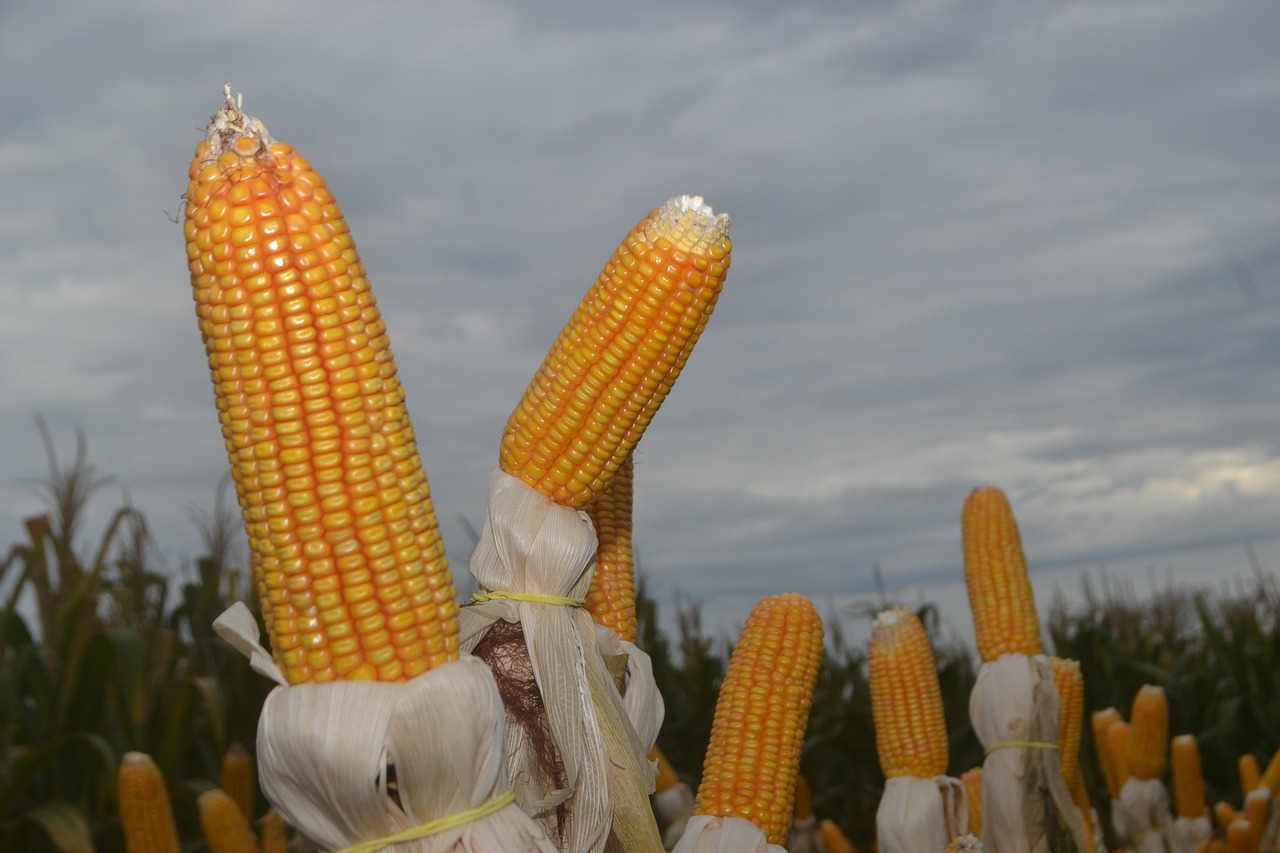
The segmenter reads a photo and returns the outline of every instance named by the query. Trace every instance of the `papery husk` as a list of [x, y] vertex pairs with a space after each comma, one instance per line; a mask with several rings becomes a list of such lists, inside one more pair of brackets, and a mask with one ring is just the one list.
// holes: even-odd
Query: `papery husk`
[[[656, 774], [599, 650], [595, 624], [583, 608], [509, 600], [489, 600], [460, 609], [460, 648], [473, 651], [498, 621], [519, 625], [534, 682], [544, 704], [545, 724], [556, 753], [557, 768], [549, 768], [518, 714], [508, 713], [507, 730], [511, 783], [522, 808], [537, 819], [563, 850], [584, 853], [608, 849], [654, 853], [663, 847], [648, 800]], [[583, 599], [589, 589], [596, 537], [585, 512], [556, 504], [518, 479], [496, 469], [491, 476], [485, 522], [469, 564], [482, 592], [528, 593]]]
[[984, 853], [985, 849], [980, 839], [971, 834], [967, 834], [953, 839], [946, 849], [947, 853]]
[[795, 818], [785, 848], [790, 853], [826, 853], [818, 827], [818, 821], [815, 815], [811, 814], [805, 818]]
[[765, 832], [746, 819], [734, 817], [723, 817], [703, 815], [694, 815], [689, 818], [683, 835], [673, 849], [673, 853], [787, 853], [786, 848], [768, 843]]
[[1178, 817], [1174, 819], [1169, 832], [1170, 846], [1171, 853], [1197, 853], [1201, 845], [1212, 837], [1212, 827], [1210, 817], [1206, 814], [1196, 818]]
[[1158, 779], [1141, 780], [1131, 776], [1121, 788], [1116, 822], [1121, 838], [1131, 845], [1135, 853], [1167, 853], [1169, 849], [1169, 832], [1173, 823], [1173, 817], [1170, 811], [1168, 793], [1162, 781]]
[[967, 795], [963, 782], [953, 777], [939, 776], [930, 779], [911, 776], [888, 778], [876, 814], [877, 842], [882, 853], [942, 853], [952, 839], [968, 833]]
[[692, 817], [695, 806], [694, 793], [687, 783], [681, 781], [651, 796], [651, 804], [661, 832], [664, 848], [667, 852], [673, 850], [685, 831], [688, 820]]
[[[213, 623], [216, 631], [249, 657], [254, 669], [279, 683], [264, 702], [258, 726], [257, 757], [260, 786], [276, 812], [320, 850], [331, 851], [393, 835], [482, 806], [510, 790], [504, 741], [505, 715], [492, 674], [484, 663], [467, 654], [405, 682], [344, 681], [290, 685], [259, 643], [258, 626], [246, 607], [238, 602]], [[386, 847], [392, 853], [534, 851], [552, 853], [556, 850], [538, 824], [511, 802], [490, 814], [428, 836]]]
[[[1083, 823], [1063, 778], [1058, 750], [1059, 701], [1048, 657], [1008, 654], [981, 666], [970, 700], [970, 721], [980, 741], [988, 751], [983, 766], [982, 788], [983, 820], [981, 840], [986, 850], [995, 853], [1059, 853], [1084, 850], [1086, 841]], [[1050, 748], [1021, 746], [1017, 744], [1048, 744]]]

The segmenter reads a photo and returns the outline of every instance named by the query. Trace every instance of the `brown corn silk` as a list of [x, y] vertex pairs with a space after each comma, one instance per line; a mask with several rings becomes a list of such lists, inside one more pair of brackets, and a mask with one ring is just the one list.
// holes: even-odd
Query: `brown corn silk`
[[117, 774], [117, 793], [118, 807], [127, 853], [178, 853], [181, 847], [172, 811], [167, 785], [159, 768], [148, 754], [137, 752], [128, 752], [122, 757]]
[[291, 683], [345, 679], [404, 680], [457, 657], [456, 595], [384, 324], [345, 218], [324, 178], [291, 145], [273, 140], [259, 121], [244, 114], [227, 89], [227, 104], [213, 118], [190, 166], [184, 226], [196, 313], [207, 352], [219, 418], [249, 538], [253, 570], [274, 655]]
[[991, 485], [973, 489], [965, 501], [962, 513], [962, 533], [966, 584], [974, 620], [976, 642], [981, 659], [985, 662], [993, 661], [1005, 654], [1039, 655], [1043, 653], [1039, 621], [1018, 526], [1008, 500], [1001, 490]]
[[585, 506], [596, 532], [598, 543], [592, 580], [586, 596], [586, 608], [596, 623], [612, 630], [623, 640], [634, 643], [636, 639], [637, 623], [635, 604], [635, 570], [632, 538], [633, 462], [630, 455], [622, 464], [603, 492]]
[[240, 806], [230, 794], [221, 788], [214, 788], [203, 793], [196, 799], [202, 831], [211, 853], [259, 853], [259, 848], [249, 823]]
[[648, 215], [622, 242], [551, 348], [508, 421], [501, 444], [500, 467], [564, 506], [580, 507], [599, 496], [631, 452], [678, 377], [715, 306], [729, 266], [731, 246], [726, 215], [716, 216], [699, 196], [677, 196]]
[[719, 694], [701, 782], [696, 795], [694, 815], [743, 819], [755, 824], [771, 844], [784, 845], [792, 823], [796, 777], [821, 653], [823, 626], [810, 599], [793, 593], [763, 598], [750, 613], [734, 649]]

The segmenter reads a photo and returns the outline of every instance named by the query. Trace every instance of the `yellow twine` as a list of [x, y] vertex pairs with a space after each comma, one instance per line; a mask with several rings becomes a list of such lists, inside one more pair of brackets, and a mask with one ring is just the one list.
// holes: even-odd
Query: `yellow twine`
[[515, 791], [508, 791], [477, 807], [448, 816], [400, 833], [351, 846], [342, 849], [337, 853], [374, 853], [392, 845], [421, 838], [480, 819], [494, 813], [515, 801]]
[[984, 755], [989, 755], [996, 750], [1007, 748], [1028, 748], [1058, 750], [1059, 748], [1058, 744], [1043, 742], [1015, 741], [1009, 741], [996, 744], [985, 749]]
[[514, 592], [495, 590], [488, 592], [477, 592], [472, 595], [471, 602], [476, 603], [493, 600], [511, 600], [531, 603], [575, 607], [583, 607], [587, 600], [545, 594]]

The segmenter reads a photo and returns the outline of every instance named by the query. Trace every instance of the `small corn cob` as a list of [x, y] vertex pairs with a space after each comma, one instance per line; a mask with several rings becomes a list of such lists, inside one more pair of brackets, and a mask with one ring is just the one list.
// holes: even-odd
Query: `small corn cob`
[[288, 828], [283, 819], [274, 809], [270, 809], [262, 819], [259, 830], [261, 847], [261, 853], [287, 853], [289, 846], [289, 835]]
[[1117, 796], [1121, 784], [1117, 782], [1115, 758], [1111, 752], [1110, 743], [1106, 733], [1112, 722], [1122, 719], [1117, 709], [1112, 706], [1095, 712], [1091, 716], [1091, 726], [1094, 745], [1103, 774], [1107, 789], [1113, 799]]
[[1131, 734], [1131, 724], [1121, 719], [1111, 721], [1106, 732], [1106, 737], [1114, 768], [1116, 787], [1112, 794], [1112, 799], [1118, 799], [1120, 791], [1124, 784], [1132, 775], [1129, 765], [1129, 745]]
[[1169, 737], [1169, 712], [1167, 698], [1163, 688], [1155, 685], [1143, 685], [1135, 696], [1130, 715], [1130, 724], [1127, 754], [1127, 764], [1130, 775], [1141, 780], [1160, 779], [1167, 765]]
[[1220, 800], [1214, 803], [1213, 810], [1214, 820], [1219, 826], [1228, 827], [1236, 818], [1241, 816], [1239, 811], [1231, 804], [1223, 800]]
[[870, 688], [879, 762], [886, 778], [909, 776], [928, 778], [945, 774], [949, 758], [947, 729], [933, 652], [923, 626], [913, 610], [906, 607], [896, 607], [880, 612], [874, 620], [868, 658]]
[[1043, 652], [1039, 620], [1017, 523], [1007, 498], [999, 488], [987, 486], [974, 489], [965, 501], [962, 514], [962, 533], [966, 582], [975, 626], [976, 643], [983, 662], [993, 661], [1007, 653], [1037, 655]]
[[806, 778], [802, 774], [797, 774], [795, 782], [795, 789], [793, 815], [796, 821], [806, 820], [813, 816], [810, 788]]
[[633, 462], [630, 455], [622, 464], [606, 488], [584, 508], [590, 517], [596, 532], [598, 543], [594, 572], [586, 598], [586, 608], [595, 622], [614, 631], [622, 640], [635, 643], [637, 631], [635, 596], [634, 559], [632, 541]]
[[1251, 753], [1245, 753], [1237, 758], [1237, 768], [1242, 792], [1247, 794], [1256, 788], [1261, 782], [1261, 770], [1257, 757]]
[[857, 848], [836, 823], [829, 819], [822, 819], [818, 825], [819, 833], [826, 849], [826, 853], [858, 853]]
[[960, 780], [965, 785], [969, 832], [977, 837], [982, 835], [982, 799], [981, 794], [983, 770], [982, 766], [977, 766], [961, 773]]
[[579, 508], [600, 494], [634, 447], [675, 381], [715, 306], [730, 263], [727, 215], [717, 215], [699, 197], [679, 196], [670, 199], [638, 224], [626, 237], [559, 336], [510, 417], [501, 442], [500, 467], [560, 504]]
[[1183, 734], [1174, 737], [1171, 741], [1170, 749], [1175, 808], [1178, 817], [1193, 819], [1201, 817], [1207, 812], [1200, 754], [1197, 739], [1192, 734]]
[[652, 748], [649, 755], [650, 761], [657, 761], [658, 771], [655, 783], [655, 793], [661, 793], [679, 783], [678, 774], [665, 755], [656, 744]]
[[1280, 794], [1280, 748], [1278, 748], [1270, 760], [1266, 769], [1261, 777], [1260, 784], [1265, 785], [1274, 797]]
[[823, 627], [811, 600], [795, 593], [764, 598], [750, 614], [732, 654], [719, 694], [701, 782], [695, 801], [695, 814], [748, 819], [762, 830], [771, 844], [783, 845], [792, 826], [795, 782], [822, 649]]
[[1059, 740], [1059, 758], [1064, 781], [1073, 801], [1080, 812], [1085, 831], [1086, 844], [1093, 841], [1092, 813], [1088, 790], [1081, 770], [1080, 751], [1084, 710], [1084, 688], [1082, 675], [1078, 661], [1054, 657], [1049, 657], [1060, 701]]
[[227, 88], [227, 105], [215, 115], [191, 162], [185, 217], [187, 251], [199, 325], [206, 346], [222, 429], [251, 546], [251, 561], [274, 654], [290, 683], [344, 679], [403, 680], [457, 657], [456, 595], [384, 325], [344, 217], [325, 181], [290, 145], [273, 141], [259, 121], [243, 113]]
[[239, 806], [229, 794], [220, 788], [213, 788], [197, 797], [199, 817], [204, 837], [211, 853], [260, 853], [249, 823]]
[[167, 787], [161, 771], [149, 755], [138, 752], [128, 752], [122, 757], [117, 776], [118, 810], [128, 853], [179, 853], [180, 844]]
[[1254, 828], [1252, 822], [1242, 815], [1234, 818], [1227, 826], [1226, 836], [1228, 853], [1255, 853], [1257, 848], [1254, 842]]
[[1266, 824], [1268, 812], [1272, 797], [1265, 795], [1254, 795], [1245, 797], [1243, 815], [1251, 824], [1251, 833], [1250, 850], [1258, 851], [1261, 841], [1262, 833]]
[[241, 743], [233, 743], [228, 749], [222, 760], [221, 771], [221, 788], [226, 791], [241, 809], [247, 820], [253, 820], [255, 811], [253, 806], [255, 790], [252, 757]]

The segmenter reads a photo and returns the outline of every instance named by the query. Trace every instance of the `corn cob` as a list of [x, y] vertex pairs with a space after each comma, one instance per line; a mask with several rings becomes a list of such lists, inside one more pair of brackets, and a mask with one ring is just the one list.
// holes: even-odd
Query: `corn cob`
[[274, 809], [270, 809], [264, 816], [261, 822], [260, 831], [261, 853], [287, 853], [289, 846], [288, 828], [283, 819]]
[[1120, 790], [1131, 776], [1129, 764], [1129, 745], [1131, 734], [1131, 723], [1118, 719], [1111, 722], [1106, 731], [1106, 738], [1112, 758], [1114, 768], [1116, 788], [1112, 793], [1113, 799], [1118, 799]]
[[1091, 726], [1095, 748], [1109, 794], [1114, 800], [1118, 795], [1120, 785], [1116, 778], [1116, 767], [1115, 758], [1112, 754], [1109, 740], [1107, 736], [1107, 731], [1112, 722], [1122, 719], [1117, 709], [1112, 706], [1095, 712], [1091, 716]]
[[982, 835], [982, 799], [981, 795], [983, 768], [979, 765], [962, 773], [960, 779], [966, 789], [966, 803], [968, 815], [968, 824], [969, 832], [977, 837]]
[[981, 659], [985, 662], [993, 661], [1007, 653], [1037, 655], [1043, 652], [1038, 615], [1016, 520], [1006, 496], [998, 488], [987, 486], [974, 489], [965, 501], [962, 513], [962, 532], [966, 583], [975, 625], [976, 642]]
[[234, 799], [222, 788], [213, 788], [197, 797], [197, 803], [202, 831], [211, 853], [259, 853], [258, 846], [247, 819]]
[[500, 468], [561, 504], [579, 508], [600, 494], [634, 447], [676, 379], [713, 310], [729, 266], [731, 246], [726, 215], [715, 215], [700, 197], [680, 196], [670, 199], [641, 222], [627, 235], [560, 335], [510, 417], [501, 442]]
[[1253, 838], [1254, 832], [1253, 824], [1245, 817], [1241, 815], [1234, 818], [1227, 826], [1226, 836], [1228, 853], [1255, 853], [1256, 849]]
[[1268, 812], [1272, 799], [1269, 795], [1255, 795], [1245, 797], [1243, 816], [1249, 821], [1251, 826], [1250, 839], [1250, 850], [1257, 851], [1260, 847], [1263, 831], [1266, 825]]
[[813, 816], [810, 788], [806, 778], [798, 773], [795, 780], [795, 789], [793, 815], [796, 821], [807, 820]]
[[1247, 794], [1256, 788], [1261, 782], [1261, 770], [1257, 757], [1251, 753], [1246, 753], [1239, 756], [1237, 760], [1237, 767], [1242, 793]]
[[655, 744], [649, 754], [650, 761], [657, 761], [658, 771], [655, 783], [655, 793], [661, 793], [679, 783], [678, 774], [665, 755]]
[[1130, 725], [1127, 752], [1127, 764], [1130, 775], [1141, 780], [1157, 779], [1162, 776], [1167, 765], [1169, 739], [1168, 735], [1169, 713], [1166, 695], [1162, 687], [1152, 685], [1143, 685], [1136, 694], [1130, 714]]
[[128, 752], [122, 757], [117, 776], [118, 810], [128, 853], [178, 853], [180, 845], [166, 783], [160, 770], [149, 755], [138, 752]]
[[598, 540], [594, 571], [586, 599], [586, 608], [595, 622], [613, 630], [622, 640], [635, 643], [637, 631], [635, 599], [634, 557], [632, 543], [633, 461], [629, 455], [600, 495], [586, 505], [585, 510], [591, 518]]
[[221, 788], [228, 793], [241, 810], [247, 820], [253, 820], [255, 811], [253, 806], [255, 790], [252, 757], [241, 743], [233, 743], [228, 749], [222, 760], [221, 771]]
[[275, 657], [290, 683], [344, 679], [402, 680], [457, 657], [456, 595], [384, 325], [344, 217], [324, 179], [289, 145], [273, 141], [259, 121], [243, 113], [227, 89], [227, 105], [215, 115], [191, 162], [184, 231], [198, 320], [208, 355], [222, 429], [251, 546], [251, 560]]
[[762, 830], [771, 844], [783, 845], [791, 828], [796, 776], [822, 648], [823, 627], [811, 600], [794, 593], [764, 598], [750, 613], [733, 653], [720, 690], [701, 781], [695, 801], [695, 815], [746, 818]]
[[1085, 831], [1086, 842], [1091, 843], [1093, 839], [1091, 804], [1080, 764], [1080, 750], [1084, 709], [1084, 688], [1080, 666], [1078, 661], [1054, 657], [1049, 657], [1059, 697], [1060, 712], [1059, 727], [1059, 758], [1064, 781], [1073, 801], [1079, 810]]
[[878, 757], [885, 778], [909, 776], [927, 778], [945, 774], [949, 758], [947, 730], [934, 657], [927, 635], [914, 611], [904, 606], [881, 611], [874, 620], [869, 651], [869, 678]]
[[1265, 785], [1273, 796], [1280, 795], [1280, 748], [1278, 748], [1272, 757], [1260, 780], [1260, 784]]
[[826, 853], [858, 853], [857, 848], [836, 823], [828, 819], [822, 819], [818, 826], [820, 836], [826, 848]]
[[1204, 783], [1198, 742], [1194, 735], [1182, 734], [1173, 738], [1170, 747], [1175, 806], [1178, 817], [1193, 819], [1203, 816], [1207, 810], [1204, 792]]
[[1225, 827], [1230, 825], [1240, 814], [1238, 810], [1231, 804], [1222, 800], [1218, 800], [1213, 807], [1213, 813], [1215, 822], [1220, 826]]

